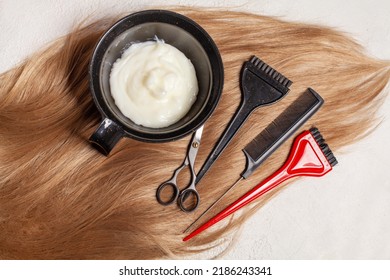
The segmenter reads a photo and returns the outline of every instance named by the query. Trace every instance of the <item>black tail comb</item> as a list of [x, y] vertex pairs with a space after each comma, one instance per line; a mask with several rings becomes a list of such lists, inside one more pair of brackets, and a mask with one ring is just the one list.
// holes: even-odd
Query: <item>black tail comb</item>
[[243, 151], [246, 157], [247, 163], [246, 168], [242, 174], [242, 178], [247, 178], [274, 152], [288, 139], [312, 116], [317, 112], [324, 102], [320, 95], [312, 89], [310, 87], [304, 92], [261, 132], [250, 142], [245, 147]]

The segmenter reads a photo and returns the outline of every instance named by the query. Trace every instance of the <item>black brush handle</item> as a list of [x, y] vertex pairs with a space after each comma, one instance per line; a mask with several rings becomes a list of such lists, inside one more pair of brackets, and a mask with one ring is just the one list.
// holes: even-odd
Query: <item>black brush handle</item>
[[235, 114], [234, 117], [214, 148], [203, 165], [199, 172], [198, 172], [195, 184], [198, 184], [199, 182], [218, 158], [222, 152], [227, 146], [245, 121], [256, 107], [257, 106], [248, 106], [247, 102], [244, 100], [241, 104], [238, 110]]

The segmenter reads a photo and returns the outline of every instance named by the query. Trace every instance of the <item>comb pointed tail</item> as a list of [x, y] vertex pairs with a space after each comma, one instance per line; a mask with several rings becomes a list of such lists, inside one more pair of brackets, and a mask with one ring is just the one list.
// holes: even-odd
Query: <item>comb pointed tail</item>
[[284, 181], [292, 177], [284, 171], [284, 165], [278, 172], [274, 173], [274, 175], [268, 178], [253, 189], [231, 204], [208, 221], [187, 236], [182, 241], [186, 241], [192, 238], [227, 217], [243, 207], [272, 189]]

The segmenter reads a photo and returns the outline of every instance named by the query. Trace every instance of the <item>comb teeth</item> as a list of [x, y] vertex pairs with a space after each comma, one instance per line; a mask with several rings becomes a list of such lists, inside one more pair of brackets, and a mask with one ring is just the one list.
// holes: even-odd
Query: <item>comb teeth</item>
[[287, 78], [280, 73], [264, 62], [255, 56], [253, 56], [250, 61], [254, 66], [265, 73], [273, 79], [274, 79], [280, 83], [284, 86], [289, 87], [292, 83], [292, 81]]
[[314, 127], [309, 130], [311, 134], [316, 141], [318, 145], [321, 149], [323, 153], [332, 167], [336, 165], [338, 162], [336, 158], [333, 153], [329, 147], [326, 143], [324, 138], [323, 138], [321, 134], [317, 128]]

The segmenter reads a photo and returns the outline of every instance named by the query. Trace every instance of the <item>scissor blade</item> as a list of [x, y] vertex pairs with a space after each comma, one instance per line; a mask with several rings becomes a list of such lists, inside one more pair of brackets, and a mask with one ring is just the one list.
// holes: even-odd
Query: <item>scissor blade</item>
[[202, 136], [204, 125], [203, 125], [197, 129], [195, 133], [194, 140], [195, 141], [200, 142]]
[[[197, 129], [193, 136], [191, 140], [191, 143], [187, 153], [187, 157], [189, 162], [190, 168], [194, 169], [194, 165], [195, 159], [199, 149], [201, 136], [203, 131], [203, 124], [201, 127]], [[195, 177], [195, 173], [193, 169], [193, 173]]]

